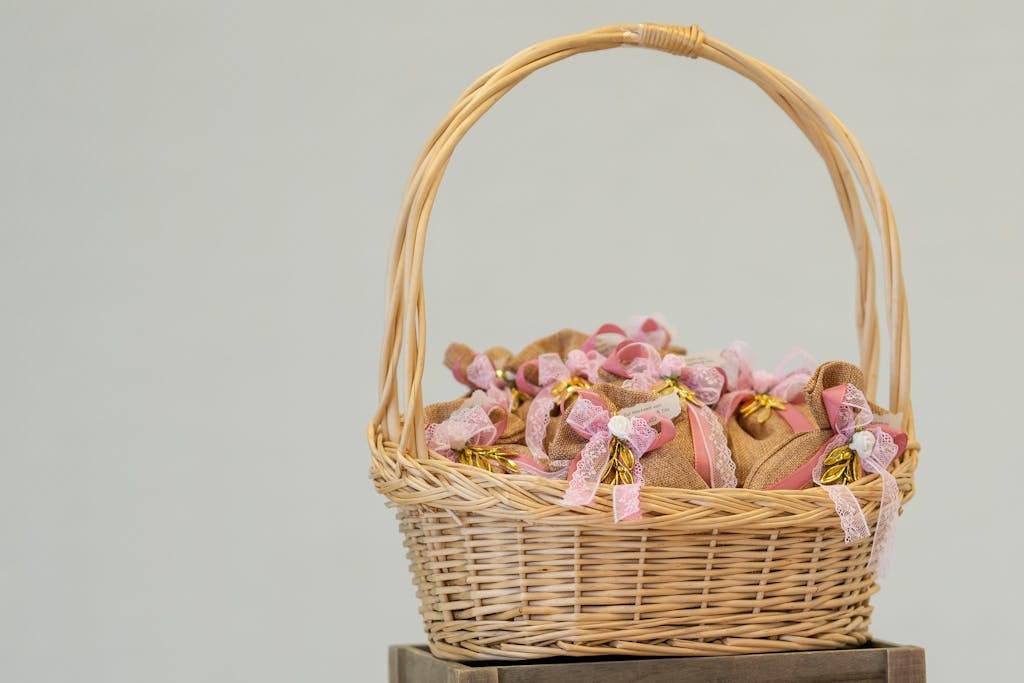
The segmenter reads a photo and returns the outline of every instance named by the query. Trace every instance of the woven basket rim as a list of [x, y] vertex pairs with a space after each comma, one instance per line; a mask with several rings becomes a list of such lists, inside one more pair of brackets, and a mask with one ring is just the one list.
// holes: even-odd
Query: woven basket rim
[[[381, 430], [371, 424], [368, 434], [372, 457], [371, 476], [378, 491], [397, 506], [428, 505], [433, 508], [482, 514], [498, 519], [542, 521], [547, 524], [591, 526], [606, 526], [612, 518], [611, 485], [601, 484], [590, 507], [565, 507], [560, 502], [568, 483], [526, 474], [493, 473], [474, 466], [459, 464], [430, 451], [421, 457], [403, 451], [393, 442], [386, 441]], [[798, 490], [765, 490], [738, 488], [712, 488], [699, 490], [644, 486], [640, 491], [641, 507], [645, 515], [639, 520], [617, 522], [619, 529], [653, 527], [684, 520], [696, 531], [750, 525], [762, 528], [777, 528], [792, 525], [841, 528], [833, 502], [821, 486]], [[883, 494], [881, 480], [876, 473], [851, 483], [849, 487], [860, 503], [869, 523], [874, 524]], [[913, 477], [918, 461], [919, 446], [912, 442], [890, 470], [899, 484], [901, 505], [912, 498], [914, 491]]]

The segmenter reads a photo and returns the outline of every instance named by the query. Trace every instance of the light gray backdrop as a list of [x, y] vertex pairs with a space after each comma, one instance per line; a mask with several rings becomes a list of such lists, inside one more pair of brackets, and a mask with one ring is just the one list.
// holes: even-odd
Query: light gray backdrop
[[[890, 193], [901, 226], [913, 326], [915, 392], [922, 452], [918, 494], [901, 520], [895, 566], [875, 601], [874, 631], [880, 637], [925, 645], [933, 680], [1006, 680], [1020, 670], [1019, 488], [1021, 235], [1021, 15], [1018, 5], [996, 2], [370, 2], [0, 2], [0, 679], [6, 681], [382, 681], [387, 644], [424, 639], [396, 525], [368, 480], [365, 426], [374, 405], [386, 251], [404, 179], [428, 134], [468, 82], [512, 53], [543, 38], [622, 21], [699, 22], [713, 35], [786, 71], [820, 97], [860, 136]], [[580, 57], [532, 77], [487, 116], [458, 152], [439, 197], [426, 259], [430, 334], [427, 398], [444, 398], [456, 390], [439, 363], [447, 341], [518, 346], [561, 325], [587, 328], [637, 312], [663, 311], [692, 349], [712, 349], [740, 337], [754, 344], [766, 364], [800, 344], [822, 359], [853, 358], [853, 259], [824, 166], [788, 120], [754, 86], [716, 66], [636, 49]], [[577, 302], [573, 282], [614, 268], [595, 301]], [[654, 269], [622, 256], [638, 250], [658, 256]]]

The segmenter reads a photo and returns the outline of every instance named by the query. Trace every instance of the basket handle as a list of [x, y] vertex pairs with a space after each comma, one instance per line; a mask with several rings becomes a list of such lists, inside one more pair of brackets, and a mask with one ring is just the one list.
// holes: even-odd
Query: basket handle
[[[787, 75], [704, 34], [700, 28], [645, 24], [630, 24], [603, 28], [546, 41], [524, 50], [482, 76], [465, 91], [431, 137], [417, 161], [405, 191], [391, 251], [385, 321], [386, 326], [380, 370], [380, 404], [371, 427], [407, 452], [426, 453], [421, 386], [425, 357], [425, 312], [422, 282], [422, 261], [427, 225], [438, 187], [456, 145], [482, 115], [513, 87], [536, 70], [580, 53], [626, 46], [648, 47], [677, 55], [707, 59], [747, 77], [765, 91], [802, 130], [826, 163], [850, 233], [858, 267], [857, 325], [862, 368], [868, 379], [868, 396], [875, 396], [878, 373], [878, 336], [874, 264], [859, 192], [863, 192], [881, 242], [890, 349], [889, 406], [904, 415], [904, 429], [913, 441], [913, 417], [910, 396], [910, 355], [909, 326], [898, 236], [891, 207], [868, 158], [857, 141], [833, 114]], [[404, 399], [404, 420], [399, 404]]]

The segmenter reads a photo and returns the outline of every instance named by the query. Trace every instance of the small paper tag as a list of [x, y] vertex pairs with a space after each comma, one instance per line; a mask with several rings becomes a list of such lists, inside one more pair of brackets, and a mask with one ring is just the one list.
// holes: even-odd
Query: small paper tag
[[673, 419], [681, 413], [682, 408], [679, 396], [673, 393], [660, 397], [655, 400], [646, 402], [623, 408], [618, 411], [619, 415], [630, 417], [644, 413], [656, 413], [668, 418]]
[[723, 360], [720, 352], [714, 351], [686, 355], [684, 358], [687, 366], [696, 367], [716, 367], [722, 365]]

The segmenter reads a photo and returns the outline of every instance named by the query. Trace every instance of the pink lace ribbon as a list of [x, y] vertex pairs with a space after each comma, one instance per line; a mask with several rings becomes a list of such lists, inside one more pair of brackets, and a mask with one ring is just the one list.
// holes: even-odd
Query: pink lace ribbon
[[[717, 407], [718, 414], [724, 419], [731, 417], [741, 405], [751, 400], [758, 394], [766, 394], [782, 400], [787, 404], [777, 411], [796, 434], [814, 430], [814, 426], [803, 413], [789, 404], [803, 402], [805, 398], [803, 390], [813, 373], [813, 360], [807, 352], [799, 349], [790, 352], [779, 364], [773, 373], [754, 369], [754, 357], [749, 345], [743, 342], [735, 342], [722, 353], [722, 366], [726, 379], [724, 393]], [[796, 362], [796, 367], [788, 370]]]
[[[452, 460], [458, 460], [458, 452], [469, 446], [492, 446], [504, 431], [507, 421], [507, 414], [502, 406], [494, 404], [481, 405], [474, 404], [460, 407], [441, 423], [434, 423], [426, 425], [426, 436], [428, 448]], [[492, 420], [491, 415], [496, 409], [502, 414], [496, 423]]]
[[[559, 382], [568, 380], [574, 377], [582, 377], [592, 384], [600, 380], [599, 371], [606, 358], [594, 349], [587, 351], [577, 349], [569, 352], [564, 362], [555, 352], [542, 354], [535, 359], [522, 364], [517, 372], [516, 381], [519, 390], [531, 396], [536, 396]], [[532, 384], [527, 377], [527, 369], [536, 368], [539, 384]]]
[[[549, 463], [549, 457], [544, 448], [544, 443], [552, 413], [555, 409], [564, 410], [565, 397], [555, 396], [555, 388], [560, 383], [569, 381], [577, 377], [582, 378], [589, 383], [596, 383], [599, 379], [599, 369], [606, 358], [595, 350], [586, 351], [572, 350], [564, 361], [555, 353], [543, 353], [535, 360], [528, 361], [521, 366], [517, 374], [517, 385], [520, 390], [535, 397], [531, 403], [526, 418], [526, 444], [534, 458], [543, 463]], [[539, 385], [532, 385], [526, 377], [526, 369], [536, 365]]]
[[880, 575], [886, 571], [891, 553], [899, 507], [898, 482], [888, 470], [890, 463], [904, 451], [908, 437], [900, 431], [886, 425], [875, 422], [875, 416], [864, 394], [851, 383], [826, 389], [821, 396], [835, 435], [805, 465], [773, 485], [770, 489], [801, 489], [811, 481], [823, 486], [833, 501], [848, 543], [869, 537], [871, 532], [862, 509], [849, 487], [843, 484], [823, 485], [821, 481], [824, 458], [835, 449], [847, 445], [857, 452], [864, 473], [877, 473], [882, 481], [882, 495], [869, 566]]
[[[458, 461], [460, 452], [468, 446], [493, 446], [506, 429], [508, 414], [505, 407], [496, 403], [488, 403], [486, 398], [480, 393], [475, 393], [470, 399], [442, 422], [428, 424], [425, 429], [428, 448], [453, 461]], [[514, 458], [519, 473], [561, 479], [565, 477], [567, 468], [549, 472], [547, 466], [526, 455], [509, 453], [509, 457]], [[496, 412], [500, 416], [496, 419], [491, 417]]]
[[713, 406], [720, 400], [725, 380], [723, 373], [716, 367], [688, 367], [683, 356], [676, 354], [667, 354], [663, 357], [650, 345], [634, 342], [619, 347], [611, 360], [616, 369], [630, 374], [622, 386], [648, 391], [657, 389], [668, 380], [693, 393], [684, 400], [695, 450], [695, 469], [711, 488], [735, 488], [737, 484], [735, 464], [722, 425], [709, 406]]
[[[603, 398], [592, 392], [583, 391], [566, 418], [566, 424], [587, 441], [579, 455], [571, 463], [568, 471], [567, 490], [562, 502], [565, 506], [586, 506], [592, 502], [611, 453], [613, 439], [619, 439], [629, 448], [636, 460], [632, 471], [634, 483], [613, 486], [613, 515], [616, 522], [640, 518], [639, 491], [643, 483], [641, 457], [672, 439], [675, 433], [674, 426], [668, 418], [654, 413], [646, 413], [627, 418], [623, 416], [613, 416]], [[659, 425], [660, 429], [655, 429], [652, 423]]]
[[498, 375], [498, 371], [489, 357], [484, 354], [476, 354], [463, 372], [460, 362], [452, 366], [452, 373], [456, 380], [470, 388], [484, 391], [492, 401], [506, 408], [510, 407], [514, 401], [511, 390], [505, 381]]

